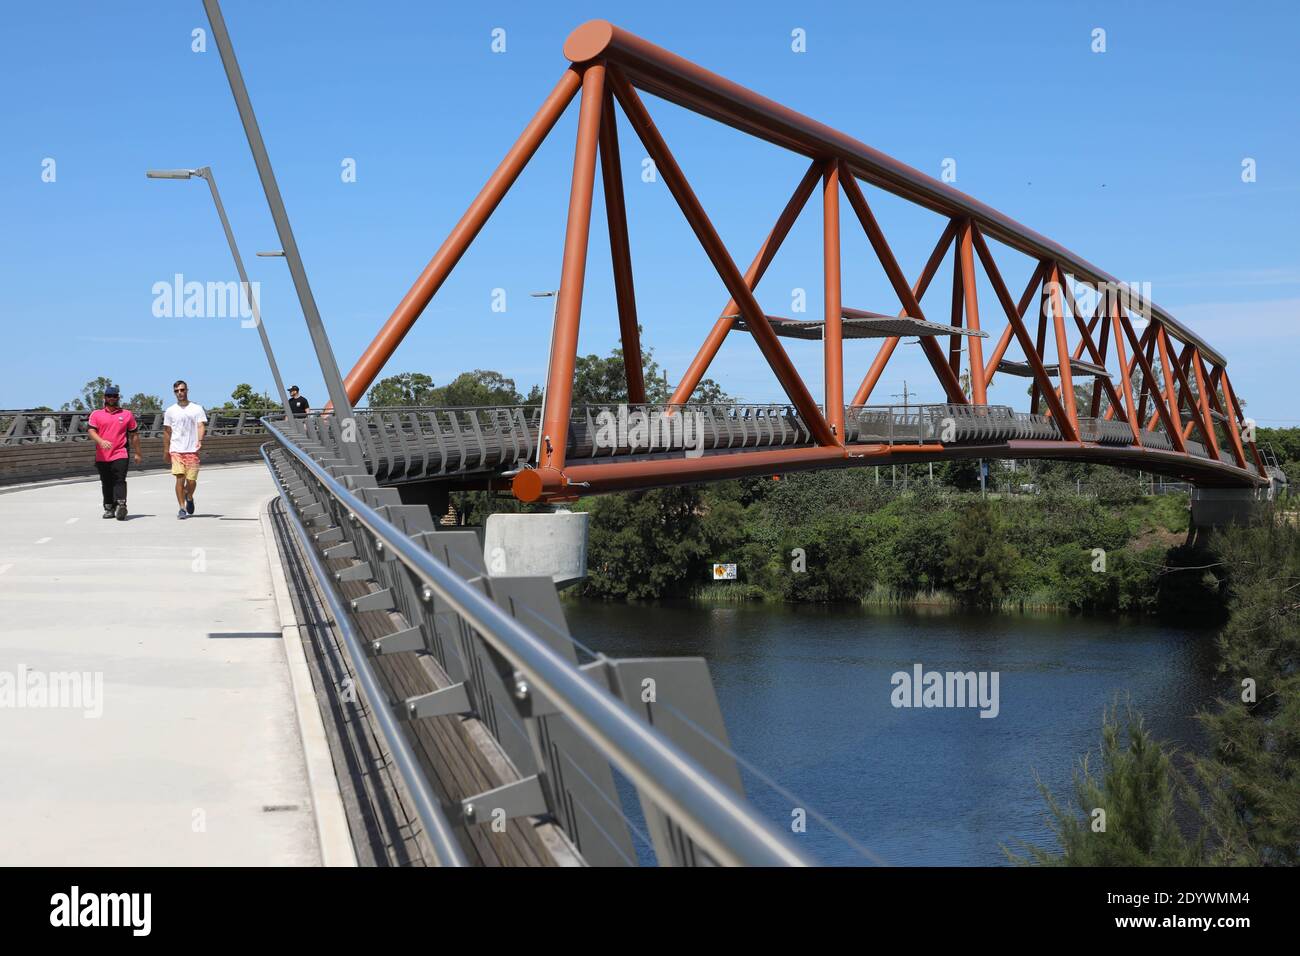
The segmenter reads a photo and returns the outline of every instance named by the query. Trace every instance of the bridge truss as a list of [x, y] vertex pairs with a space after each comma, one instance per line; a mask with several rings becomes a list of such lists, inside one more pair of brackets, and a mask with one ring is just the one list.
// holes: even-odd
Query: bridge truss
[[[563, 47], [570, 66], [345, 380], [353, 403], [364, 394], [575, 96], [579, 98], [578, 130], [538, 454], [511, 471], [510, 488], [523, 500], [569, 500], [583, 493], [806, 469], [953, 457], [1052, 458], [1084, 460], [1173, 474], [1201, 485], [1250, 488], [1267, 484], [1269, 474], [1229, 378], [1224, 356], [1164, 310], [1070, 251], [957, 190], [836, 131], [602, 20], [577, 27]], [[572, 395], [597, 164], [602, 178], [628, 396], [633, 406], [646, 403], [633, 272], [614, 105], [627, 117], [730, 295], [664, 411], [670, 415], [689, 401], [727, 336], [735, 332], [751, 335], [789, 399], [789, 415], [807, 437], [795, 447], [713, 447], [693, 460], [672, 448], [616, 462], [570, 459], [573, 421], [582, 419]], [[637, 91], [646, 92], [808, 158], [810, 164], [744, 273], [725, 246]], [[915, 335], [950, 406], [997, 419], [1006, 408], [988, 405], [987, 390], [998, 374], [1031, 378], [1028, 416], [1047, 420], [1047, 432], [1024, 438], [1023, 428], [987, 435], [983, 441], [938, 439], [918, 445], [854, 441], [849, 437], [900, 341]], [[766, 314], [754, 292], [796, 220], [819, 185], [822, 200], [825, 313], [819, 322], [797, 322]], [[894, 316], [845, 307], [841, 298], [840, 195], [847, 200], [902, 308]], [[909, 283], [872, 209], [862, 184], [883, 190], [940, 215], [945, 223], [921, 273]], [[825, 393], [819, 405], [780, 342], [785, 336], [823, 341]], [[879, 337], [880, 350], [846, 403], [843, 349], [844, 338]], [[921, 302], [948, 253], [952, 253], [954, 278], [947, 325], [928, 320]], [[977, 260], [1007, 323], [986, 357], [977, 289]], [[1035, 261], [1031, 279], [1017, 299], [1006, 286], [989, 240]], [[1080, 402], [1074, 382], [1091, 379], [1090, 397]], [[1086, 290], [1096, 306], [1086, 309], [1073, 289]], [[1023, 360], [1009, 359], [1013, 342]], [[1037, 301], [1036, 329], [1028, 313]]]

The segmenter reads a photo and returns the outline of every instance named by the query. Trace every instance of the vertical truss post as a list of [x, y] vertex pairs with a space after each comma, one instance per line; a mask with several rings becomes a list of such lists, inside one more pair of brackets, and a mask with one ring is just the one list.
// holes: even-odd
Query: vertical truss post
[[[972, 332], [980, 332], [980, 327], [973, 248], [973, 222], [968, 218], [961, 228], [958, 245], [960, 255], [966, 322], [967, 329]], [[977, 336], [971, 336], [967, 343], [969, 354], [969, 374], [973, 403], [977, 405], [987, 405], [986, 388], [982, 372], [984, 368], [982, 346], [982, 340]]]
[[964, 220], [958, 225], [956, 240], [953, 250], [953, 276], [951, 298], [950, 323], [955, 332], [949, 337], [948, 363], [954, 375], [960, 376], [961, 364], [961, 337], [955, 330], [962, 328], [963, 322], [964, 291], [963, 274], [963, 241], [968, 234], [967, 228], [968, 220]]
[[1057, 263], [1053, 262], [1051, 268], [1051, 277], [1050, 284], [1052, 316], [1054, 325], [1060, 387], [1064, 405], [1073, 431], [1078, 435], [1078, 421], [1076, 401], [1073, 386], [1073, 377], [1070, 365], [1071, 356], [1069, 351], [1064, 320], [1064, 306], [1061, 289], [1065, 281]]
[[844, 437], [843, 362], [840, 227], [839, 190], [840, 167], [836, 160], [830, 160], [825, 164], [823, 175], [824, 329], [823, 333], [825, 409], [826, 417], [832, 431], [842, 444]]
[[558, 292], [541, 435], [540, 468], [560, 471], [564, 467], [566, 452], [590, 226], [598, 142], [606, 71], [603, 63], [592, 63], [585, 68], [582, 78], [582, 90], [560, 285]]
[[[794, 224], [821, 176], [821, 164], [814, 159], [797, 186], [744, 276], [746, 287], [753, 292]], [[734, 323], [737, 307], [734, 299], [729, 299], [702, 346], [682, 377], [669, 401], [671, 405], [685, 404], [695, 391]]]
[[607, 87], [604, 91], [599, 138], [599, 149], [613, 272], [628, 395], [630, 404], [645, 404], [646, 398], [630, 249], [615, 113], [610, 92]]

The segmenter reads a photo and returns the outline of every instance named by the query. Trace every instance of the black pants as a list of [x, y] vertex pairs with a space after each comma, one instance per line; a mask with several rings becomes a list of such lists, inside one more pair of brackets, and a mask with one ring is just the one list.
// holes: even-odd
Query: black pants
[[129, 459], [124, 457], [110, 462], [95, 462], [100, 477], [104, 504], [106, 508], [113, 505], [118, 501], [125, 501], [127, 497], [127, 485], [126, 476], [128, 471]]

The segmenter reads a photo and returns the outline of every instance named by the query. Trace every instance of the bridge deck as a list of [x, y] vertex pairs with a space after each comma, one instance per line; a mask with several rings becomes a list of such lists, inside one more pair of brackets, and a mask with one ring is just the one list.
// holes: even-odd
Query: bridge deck
[[101, 520], [97, 480], [0, 493], [0, 683], [24, 673], [83, 672], [102, 675], [102, 717], [85, 717], [84, 709], [35, 707], [30, 684], [25, 707], [0, 705], [0, 862], [8, 864], [258, 865], [320, 863], [321, 853], [259, 512], [274, 490], [262, 463], [209, 469], [200, 477], [195, 518], [178, 522], [170, 475], [145, 475], [130, 480], [131, 517], [125, 522]]

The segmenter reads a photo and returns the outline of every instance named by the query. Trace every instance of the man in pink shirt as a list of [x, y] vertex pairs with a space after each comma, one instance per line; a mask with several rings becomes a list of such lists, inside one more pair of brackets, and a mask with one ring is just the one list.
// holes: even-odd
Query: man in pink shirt
[[93, 412], [88, 423], [88, 432], [96, 447], [95, 464], [100, 476], [105, 519], [125, 520], [127, 516], [127, 486], [126, 477], [129, 465], [127, 443], [129, 437], [135, 462], [139, 464], [142, 460], [137, 422], [131, 411], [120, 407], [120, 389], [113, 384], [105, 388], [103, 396], [104, 407]]

